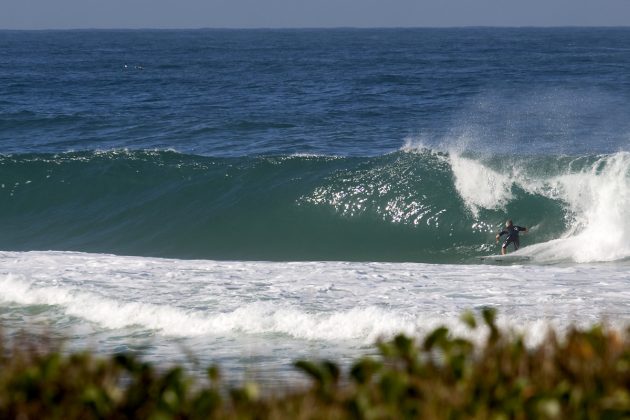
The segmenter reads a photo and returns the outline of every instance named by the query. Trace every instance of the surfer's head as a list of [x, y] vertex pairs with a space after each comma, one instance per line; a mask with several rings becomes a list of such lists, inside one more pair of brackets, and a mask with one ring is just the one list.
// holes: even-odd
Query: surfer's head
[[513, 226], [513, 221], [510, 219], [508, 219], [505, 224], [506, 228], [507, 227]]

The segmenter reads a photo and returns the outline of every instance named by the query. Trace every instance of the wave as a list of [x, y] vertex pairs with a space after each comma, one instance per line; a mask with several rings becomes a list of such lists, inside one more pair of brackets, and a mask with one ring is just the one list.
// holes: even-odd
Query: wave
[[103, 297], [96, 294], [58, 286], [38, 287], [27, 281], [8, 274], [0, 282], [4, 292], [1, 300], [29, 306], [36, 305], [59, 306], [68, 315], [87, 321], [108, 329], [140, 328], [157, 331], [163, 336], [182, 337], [205, 335], [227, 335], [236, 333], [253, 334], [282, 334], [294, 338], [308, 340], [358, 340], [370, 345], [381, 336], [391, 336], [398, 332], [414, 333], [420, 320], [410, 315], [377, 307], [352, 308], [332, 313], [308, 313], [296, 307], [278, 307], [275, 303], [257, 302], [246, 304], [234, 310], [220, 313], [210, 313], [169, 306], [132, 301], [126, 302]]
[[480, 156], [407, 145], [403, 150], [383, 156], [361, 158], [304, 155], [218, 158], [180, 154], [172, 151], [115, 151], [54, 154], [21, 154], [0, 156], [0, 248], [7, 250], [67, 250], [164, 257], [253, 260], [348, 260], [442, 262], [472, 262], [477, 256], [498, 252], [493, 236], [507, 217], [531, 230], [522, 240], [523, 252], [543, 262], [571, 261], [582, 262], [622, 260], [630, 257], [630, 228], [624, 224], [630, 214], [630, 153], [575, 156]]

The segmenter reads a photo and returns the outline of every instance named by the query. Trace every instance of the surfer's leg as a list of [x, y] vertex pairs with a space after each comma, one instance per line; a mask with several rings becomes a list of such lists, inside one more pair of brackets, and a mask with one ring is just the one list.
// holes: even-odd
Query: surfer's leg
[[520, 245], [520, 240], [518, 239], [514, 239], [514, 242], [513, 240], [515, 251], [519, 249]]
[[509, 241], [507, 239], [502, 245], [501, 249], [501, 253], [502, 255], [506, 255], [507, 251], [507, 246], [509, 245]]

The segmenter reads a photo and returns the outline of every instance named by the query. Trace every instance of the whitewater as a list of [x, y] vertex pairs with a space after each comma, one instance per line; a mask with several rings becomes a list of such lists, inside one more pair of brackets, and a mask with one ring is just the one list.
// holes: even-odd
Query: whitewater
[[629, 322], [630, 288], [626, 265], [535, 266], [442, 265], [405, 263], [301, 262], [286, 263], [264, 262], [191, 261], [60, 252], [0, 253], [0, 288], [5, 328], [36, 326], [43, 331], [57, 331], [67, 336], [72, 349], [91, 348], [103, 353], [139, 350], [149, 359], [169, 363], [190, 361], [184, 356], [191, 353], [201, 366], [216, 362], [225, 369], [228, 379], [237, 380], [253, 375], [265, 380], [288, 380], [293, 377], [292, 362], [301, 357], [331, 358], [343, 362], [372, 351], [372, 345], [378, 338], [389, 338], [400, 332], [419, 336], [440, 325], [448, 325], [455, 334], [481, 340], [485, 331], [470, 332], [458, 319], [463, 312], [489, 306], [498, 308], [500, 326], [525, 334], [530, 345], [540, 342], [551, 325], [562, 331], [571, 325], [588, 326], [601, 321], [619, 329]]

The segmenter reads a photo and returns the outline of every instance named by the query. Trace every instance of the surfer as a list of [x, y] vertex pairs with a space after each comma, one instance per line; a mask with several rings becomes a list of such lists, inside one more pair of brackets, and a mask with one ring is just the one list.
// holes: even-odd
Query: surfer
[[507, 235], [506, 240], [502, 243], [501, 254], [506, 256], [507, 250], [507, 246], [513, 242], [515, 250], [518, 250], [520, 245], [519, 238], [519, 232], [527, 232], [528, 229], [525, 227], [517, 226], [513, 225], [512, 219], [506, 221], [505, 225], [505, 229], [496, 235], [496, 240], [497, 244], [502, 235]]

